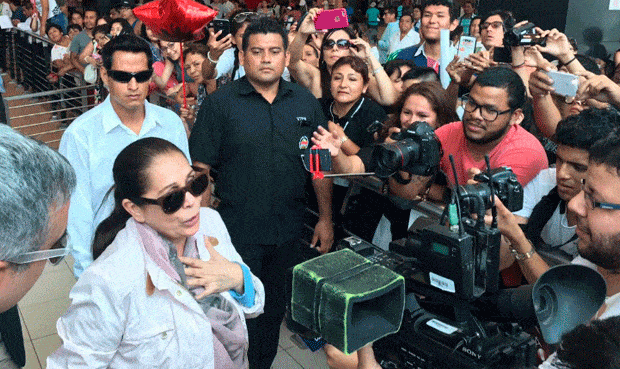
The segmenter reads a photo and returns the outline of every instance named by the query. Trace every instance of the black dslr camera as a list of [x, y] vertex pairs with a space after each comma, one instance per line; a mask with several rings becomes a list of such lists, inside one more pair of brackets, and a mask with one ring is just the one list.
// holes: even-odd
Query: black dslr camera
[[546, 37], [542, 37], [536, 33], [534, 23], [529, 22], [519, 27], [515, 27], [508, 29], [505, 33], [503, 42], [505, 47], [526, 46], [530, 46], [537, 45], [546, 46]]
[[414, 175], [429, 176], [437, 169], [442, 156], [441, 144], [435, 135], [432, 128], [425, 122], [414, 122], [411, 127], [398, 133], [395, 133], [390, 137], [397, 142], [391, 143], [385, 143], [375, 146], [372, 153], [372, 159], [376, 166], [374, 171], [376, 176], [380, 178], [387, 178], [401, 170], [408, 172]]
[[478, 213], [480, 209], [478, 207], [480, 203], [484, 204], [484, 209], [490, 209], [493, 204], [492, 194], [497, 195], [504, 205], [512, 212], [521, 210], [523, 203], [523, 189], [512, 170], [507, 167], [500, 167], [477, 174], [473, 179], [479, 182], [478, 184], [459, 186], [458, 190], [461, 201], [462, 213], [467, 214]]

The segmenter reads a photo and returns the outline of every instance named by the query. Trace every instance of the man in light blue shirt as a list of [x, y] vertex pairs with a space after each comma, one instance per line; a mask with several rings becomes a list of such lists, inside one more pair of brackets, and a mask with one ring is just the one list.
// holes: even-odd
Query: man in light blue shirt
[[109, 216], [114, 206], [112, 167], [117, 154], [129, 144], [143, 137], [157, 137], [171, 141], [181, 149], [189, 159], [187, 135], [180, 118], [174, 112], [149, 103], [146, 98], [152, 73], [152, 54], [148, 45], [145, 41], [131, 34], [114, 37], [102, 50], [103, 65], [101, 69], [101, 77], [109, 92], [108, 98], [100, 105], [83, 114], [72, 123], [63, 135], [60, 144], [59, 150], [69, 161], [75, 169], [77, 177], [77, 187], [71, 199], [67, 231], [74, 258], [74, 274], [78, 277], [92, 262], [92, 242], [95, 231], [100, 222]]
[[386, 27], [383, 33], [381, 38], [378, 42], [378, 46], [380, 58], [379, 59], [380, 63], [384, 64], [386, 62], [388, 55], [388, 51], [390, 44], [390, 40], [399, 30], [399, 23], [397, 20], [397, 10], [393, 7], [388, 7], [384, 12], [383, 19], [386, 25]]

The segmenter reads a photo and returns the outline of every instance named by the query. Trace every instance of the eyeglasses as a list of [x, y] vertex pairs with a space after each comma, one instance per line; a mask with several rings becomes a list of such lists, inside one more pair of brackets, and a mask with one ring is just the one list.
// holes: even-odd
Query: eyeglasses
[[584, 199], [586, 204], [590, 210], [594, 210], [595, 208], [599, 208], [609, 210], [620, 210], [620, 204], [608, 203], [595, 201], [590, 193], [586, 189], [586, 179], [582, 179], [582, 190], [584, 193]]
[[335, 40], [331, 39], [328, 39], [323, 45], [323, 49], [331, 49], [336, 45], [338, 49], [342, 50], [346, 50], [352, 47], [352, 43], [348, 40], [344, 39]]
[[202, 173], [193, 179], [184, 187], [174, 191], [157, 199], [152, 199], [141, 197], [139, 199], [149, 204], [159, 205], [165, 214], [171, 214], [179, 210], [183, 205], [185, 201], [185, 196], [188, 191], [194, 196], [197, 197], [203, 194], [209, 185], [209, 179], [207, 174]]
[[67, 232], [65, 231], [63, 235], [55, 242], [49, 250], [43, 250], [28, 252], [6, 260], [8, 262], [16, 264], [27, 264], [38, 261], [45, 260], [49, 260], [52, 265], [58, 265], [71, 250], [67, 245]]
[[498, 116], [504, 114], [508, 113], [512, 111], [512, 109], [508, 109], [503, 111], [498, 111], [492, 108], [491, 108], [477, 104], [469, 95], [470, 94], [465, 94], [462, 98], [464, 103], [464, 107], [465, 111], [469, 113], [474, 113], [480, 107], [480, 113], [483, 119], [487, 121], [492, 121], [496, 120]]
[[483, 23], [480, 25], [480, 29], [483, 30], [489, 27], [491, 27], [494, 29], [498, 29], [502, 27], [503, 27], [503, 22], [499, 21], [494, 21], [496, 22], [487, 22]]
[[108, 70], [107, 74], [114, 80], [121, 83], [129, 83], [133, 77], [139, 83], [143, 83], [148, 81], [151, 77], [153, 73], [153, 69], [146, 69], [148, 70], [137, 72], [131, 72], [112, 70]]
[[238, 14], [233, 17], [233, 21], [237, 23], [242, 23], [246, 21], [247, 20], [252, 21], [256, 19], [260, 16], [256, 13], [252, 12], [243, 12]]

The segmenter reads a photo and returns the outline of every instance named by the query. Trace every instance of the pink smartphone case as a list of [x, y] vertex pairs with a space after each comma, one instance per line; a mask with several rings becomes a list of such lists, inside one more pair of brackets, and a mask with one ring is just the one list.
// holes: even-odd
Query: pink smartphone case
[[319, 30], [340, 28], [344, 28], [349, 26], [349, 24], [346, 9], [342, 8], [337, 9], [327, 10], [320, 11], [317, 16], [314, 22], [315, 24], [315, 29]]

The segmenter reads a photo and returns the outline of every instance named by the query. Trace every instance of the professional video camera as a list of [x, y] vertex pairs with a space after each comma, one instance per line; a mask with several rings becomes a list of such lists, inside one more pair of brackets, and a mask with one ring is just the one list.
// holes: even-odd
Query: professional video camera
[[[500, 234], [495, 221], [488, 227], [484, 222], [485, 210], [494, 208], [495, 194], [514, 211], [522, 208], [523, 190], [510, 168], [489, 169], [475, 177], [477, 184], [454, 187], [452, 202], [439, 217], [418, 219], [410, 229], [408, 237], [392, 242], [388, 252], [356, 237], [348, 237], [338, 247], [351, 249], [359, 255], [404, 277], [407, 295], [402, 324], [397, 333], [374, 342], [376, 356], [384, 368], [492, 368], [529, 367], [535, 364], [536, 343], [534, 339], [522, 330], [521, 325], [534, 324], [532, 300], [517, 298], [515, 294], [506, 295], [499, 292], [499, 260]], [[375, 146], [372, 157], [375, 173], [387, 178], [402, 170], [427, 176], [437, 167], [441, 156], [441, 146], [427, 124], [421, 123], [395, 137], [401, 140], [393, 144]], [[292, 302], [307, 317], [315, 316], [312, 329], [325, 337], [333, 333], [319, 322], [321, 317], [334, 316], [333, 311], [307, 308], [302, 301], [322, 301], [314, 288], [314, 294], [309, 299]], [[378, 299], [374, 302], [365, 301], [349, 309], [350, 320], [360, 322], [359, 316], [371, 314], [363, 307], [375, 306], [375, 313], [395, 309], [388, 301], [394, 302], [396, 289], [392, 288], [390, 298]], [[531, 312], [520, 319], [512, 304], [513, 300], [530, 302], [527, 307], [515, 309]], [[357, 325], [358, 331], [369, 332], [374, 329]], [[450, 219], [450, 226], [443, 222], [448, 214]], [[320, 281], [317, 286], [330, 282]], [[341, 273], [349, 274], [343, 267]], [[331, 291], [338, 289], [330, 286]]]
[[530, 46], [537, 45], [546, 46], [546, 37], [542, 37], [536, 33], [534, 23], [529, 22], [519, 27], [514, 27], [509, 29], [505, 32], [503, 41], [505, 47], [526, 46]]
[[[519, 319], [511, 304], [512, 295], [499, 292], [499, 263], [500, 233], [496, 226], [486, 226], [483, 219], [485, 211], [494, 207], [494, 194], [516, 211], [522, 207], [523, 195], [522, 188], [509, 168], [488, 169], [475, 177], [480, 183], [457, 187], [453, 193], [454, 202], [446, 208], [450, 216], [450, 225], [444, 225], [445, 212], [437, 219], [419, 218], [410, 229], [408, 237], [391, 243], [388, 253], [353, 236], [346, 239], [340, 244], [405, 276], [407, 291], [420, 298], [420, 304], [410, 298], [399, 332], [375, 342], [375, 354], [384, 368], [495, 368], [526, 367], [535, 365], [536, 342], [532, 337], [523, 331], [518, 323], [531, 325], [535, 323], [532, 314]], [[531, 305], [525, 307], [519, 306], [516, 310], [534, 311], [529, 298], [517, 298], [518, 302]], [[478, 219], [473, 219], [469, 213], [477, 214]]]

